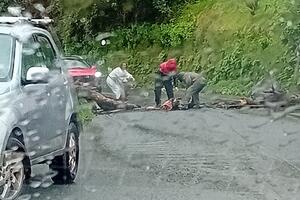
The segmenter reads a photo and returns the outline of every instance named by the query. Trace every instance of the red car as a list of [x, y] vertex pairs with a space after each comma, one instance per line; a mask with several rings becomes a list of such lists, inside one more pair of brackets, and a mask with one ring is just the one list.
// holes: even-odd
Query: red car
[[91, 65], [86, 61], [82, 58], [78, 56], [73, 56], [71, 57], [64, 57], [64, 66], [67, 67], [69, 74], [73, 77], [74, 81], [78, 81], [79, 80], [80, 82], [88, 84], [97, 88], [97, 89], [101, 93], [102, 89], [100, 82], [100, 79], [102, 75], [102, 73], [98, 71], [96, 66]]

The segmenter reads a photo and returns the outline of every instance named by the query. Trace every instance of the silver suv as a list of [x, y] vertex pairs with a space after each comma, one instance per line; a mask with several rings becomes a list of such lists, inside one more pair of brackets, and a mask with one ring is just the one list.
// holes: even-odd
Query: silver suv
[[20, 194], [24, 182], [30, 178], [31, 174], [31, 167], [36, 164], [43, 163], [47, 163], [53, 171], [52, 176], [53, 183], [65, 184], [72, 183], [76, 176], [78, 167], [79, 151], [79, 136], [81, 129], [76, 107], [77, 101], [74, 90], [66, 71], [60, 64], [61, 55], [50, 33], [43, 28], [36, 27], [43, 21], [15, 18], [6, 18], [0, 17], [0, 128], [0, 147], [1, 151], [0, 164], [0, 199], [14, 199]]

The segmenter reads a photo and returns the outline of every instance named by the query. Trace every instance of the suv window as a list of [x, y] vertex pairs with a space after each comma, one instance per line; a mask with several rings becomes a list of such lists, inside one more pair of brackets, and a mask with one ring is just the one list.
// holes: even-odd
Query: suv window
[[13, 51], [14, 53], [13, 46], [14, 44], [13, 39], [12, 37], [8, 35], [0, 34], [0, 44], [1, 48], [0, 55], [0, 82], [7, 81], [9, 80], [11, 75], [13, 62]]
[[21, 79], [24, 84], [26, 80], [26, 75], [29, 68], [34, 67], [42, 66], [42, 60], [41, 55], [38, 49], [39, 45], [37, 42], [36, 44], [33, 37], [30, 38], [30, 39], [23, 43], [22, 56], [22, 62], [21, 75]]
[[36, 35], [38, 44], [39, 42], [40, 48], [40, 52], [41, 56], [43, 59], [43, 63], [47, 68], [48, 66], [49, 70], [53, 70], [54, 68], [54, 67], [56, 56], [55, 52], [53, 48], [49, 39], [45, 36], [41, 35]]

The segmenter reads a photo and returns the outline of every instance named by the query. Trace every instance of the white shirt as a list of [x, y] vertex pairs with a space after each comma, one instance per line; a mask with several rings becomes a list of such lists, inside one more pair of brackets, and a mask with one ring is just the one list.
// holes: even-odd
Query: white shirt
[[128, 72], [126, 71], [128, 70], [124, 70], [119, 67], [115, 68], [109, 75], [109, 77], [115, 81], [118, 81], [122, 83], [128, 82], [128, 79], [134, 79], [132, 75]]

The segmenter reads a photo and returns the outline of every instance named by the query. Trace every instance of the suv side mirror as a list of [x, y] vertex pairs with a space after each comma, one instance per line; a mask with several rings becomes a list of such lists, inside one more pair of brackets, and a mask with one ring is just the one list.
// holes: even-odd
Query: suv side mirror
[[49, 82], [47, 80], [47, 76], [49, 72], [49, 69], [45, 67], [32, 67], [28, 69], [26, 76], [26, 81], [30, 83], [45, 83]]

